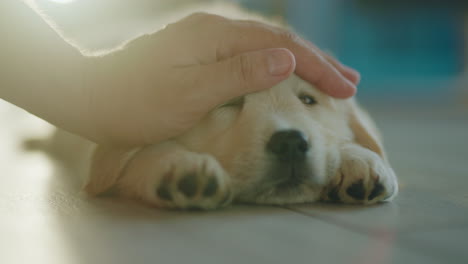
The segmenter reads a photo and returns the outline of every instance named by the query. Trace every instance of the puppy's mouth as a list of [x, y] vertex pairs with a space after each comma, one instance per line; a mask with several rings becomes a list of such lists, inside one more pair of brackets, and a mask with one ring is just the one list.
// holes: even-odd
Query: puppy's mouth
[[305, 182], [298, 180], [287, 180], [289, 181], [284, 181], [280, 183], [275, 186], [275, 190], [276, 192], [289, 191], [292, 189], [296, 189], [300, 187]]
[[312, 187], [318, 185], [314, 176], [314, 165], [311, 147], [309, 141], [300, 130], [281, 130], [274, 133], [268, 141], [266, 145], [265, 151], [267, 159], [267, 166], [264, 175], [261, 176], [259, 181], [243, 190], [239, 196], [242, 201], [269, 204], [283, 204], [286, 202], [303, 202], [304, 198], [301, 194], [308, 191]]
[[296, 163], [291, 163], [287, 164], [281, 164], [280, 166], [276, 166], [272, 169], [273, 173], [270, 174], [272, 178], [275, 183], [274, 186], [278, 191], [291, 189], [296, 188], [305, 183], [309, 177], [310, 173], [309, 171], [303, 163], [298, 164]]

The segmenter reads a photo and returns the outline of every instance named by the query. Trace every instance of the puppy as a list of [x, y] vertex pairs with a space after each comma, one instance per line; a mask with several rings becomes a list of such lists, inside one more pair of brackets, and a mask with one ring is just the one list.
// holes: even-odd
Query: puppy
[[354, 99], [341, 100], [330, 97], [294, 75], [271, 89], [237, 98], [215, 109], [197, 125], [179, 137], [156, 144], [129, 150], [114, 149], [98, 146], [94, 152], [88, 181], [85, 188], [89, 194], [98, 195], [112, 190], [125, 197], [136, 198], [161, 208], [188, 208], [213, 209], [226, 206], [233, 202], [278, 205], [323, 201], [362, 204], [372, 204], [393, 199], [398, 191], [397, 179], [387, 159], [376, 128], [367, 114], [360, 109]]

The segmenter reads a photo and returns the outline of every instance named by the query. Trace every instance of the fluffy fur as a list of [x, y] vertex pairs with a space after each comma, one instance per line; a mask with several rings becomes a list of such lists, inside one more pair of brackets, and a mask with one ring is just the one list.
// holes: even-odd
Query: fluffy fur
[[[326, 201], [369, 204], [392, 199], [396, 194], [398, 189], [396, 177], [386, 158], [377, 130], [367, 114], [361, 110], [353, 99], [342, 100], [331, 98], [294, 75], [269, 90], [238, 98], [214, 110], [196, 126], [183, 135], [167, 141], [137, 149], [127, 150], [116, 150], [98, 146], [93, 156], [90, 177], [85, 189], [93, 196], [112, 190], [126, 197], [136, 198], [159, 207], [170, 208], [194, 208], [211, 209], [225, 206], [234, 201], [261, 204], [284, 204]], [[270, 146], [274, 135], [283, 132], [294, 135], [292, 144], [289, 139], [275, 141], [279, 151], [272, 151]], [[295, 140], [306, 144], [307, 150], [298, 150]], [[294, 151], [304, 156], [302, 159], [294, 157]]]

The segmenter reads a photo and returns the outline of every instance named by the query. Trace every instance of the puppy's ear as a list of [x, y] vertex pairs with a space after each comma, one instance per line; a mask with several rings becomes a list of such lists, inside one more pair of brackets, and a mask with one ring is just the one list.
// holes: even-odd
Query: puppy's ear
[[97, 146], [92, 157], [88, 181], [84, 189], [89, 195], [98, 195], [110, 191], [116, 184], [127, 164], [138, 150], [139, 149], [128, 150], [118, 149], [100, 146]]
[[354, 135], [354, 141], [361, 146], [370, 150], [376, 153], [380, 156], [385, 159], [385, 153], [383, 147], [382, 141], [376, 126], [373, 122], [368, 114], [358, 106], [358, 105], [354, 100], [350, 100], [348, 111], [349, 115], [349, 125]]

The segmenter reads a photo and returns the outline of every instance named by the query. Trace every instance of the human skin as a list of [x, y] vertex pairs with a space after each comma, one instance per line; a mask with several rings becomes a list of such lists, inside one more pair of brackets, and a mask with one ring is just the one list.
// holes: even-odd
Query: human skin
[[294, 72], [326, 93], [337, 98], [346, 98], [354, 95], [360, 75], [354, 70], [343, 65], [321, 51], [311, 43], [288, 31], [257, 22], [234, 20], [209, 14], [197, 13], [172, 24], [157, 32], [130, 40], [123, 48], [98, 56], [86, 56], [66, 41], [32, 9], [22, 2], [15, 0], [1, 0], [0, 5], [0, 35], [4, 36], [0, 50], [0, 97], [59, 127], [97, 143], [127, 147], [154, 143], [179, 135], [194, 125], [215, 107], [235, 97], [269, 88], [287, 78]]

